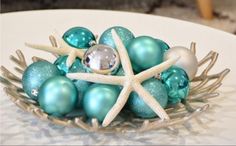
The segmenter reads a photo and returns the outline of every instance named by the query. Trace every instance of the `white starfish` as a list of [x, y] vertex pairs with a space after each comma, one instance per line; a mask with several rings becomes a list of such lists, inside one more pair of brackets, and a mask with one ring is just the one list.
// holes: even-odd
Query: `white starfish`
[[[57, 32], [56, 33], [55, 31], [54, 36], [50, 36], [49, 38], [53, 44], [53, 46], [38, 45], [27, 43], [25, 43], [25, 45], [31, 48], [32, 48], [45, 51], [48, 52], [60, 55], [68, 55], [68, 57], [66, 61], [66, 65], [69, 66], [71, 66], [75, 60], [76, 57], [82, 58], [84, 54], [84, 53], [83, 49], [80, 49], [69, 46], [68, 44], [64, 42], [64, 40], [60, 37], [59, 36]], [[54, 40], [55, 38], [56, 36], [56, 40]], [[58, 44], [59, 46], [56, 45]]]
[[137, 93], [152, 110], [162, 119], [169, 119], [169, 117], [165, 111], [160, 105], [156, 99], [141, 85], [142, 82], [146, 80], [167, 69], [171, 66], [177, 61], [179, 57], [172, 58], [162, 63], [142, 72], [136, 75], [134, 75], [130, 60], [127, 52], [121, 40], [117, 34], [114, 29], [112, 31], [111, 29], [113, 39], [116, 45], [119, 55], [121, 59], [122, 66], [124, 70], [125, 74], [124, 76], [120, 76], [104, 75], [92, 73], [73, 73], [67, 74], [67, 77], [74, 79], [84, 80], [92, 82], [108, 84], [116, 85], [120, 85], [124, 86], [115, 104], [114, 105], [107, 114], [102, 124], [104, 126], [108, 126], [119, 113], [122, 109], [127, 101], [130, 94], [133, 91], [137, 92]]
[[[112, 122], [122, 109], [127, 101], [131, 92], [135, 91], [152, 110], [163, 120], [167, 120], [170, 118], [165, 111], [158, 102], [141, 84], [144, 81], [151, 78], [172, 66], [179, 58], [177, 56], [151, 68], [139, 73], [134, 75], [129, 56], [120, 38], [113, 28], [111, 31], [114, 42], [115, 42], [118, 53], [121, 59], [121, 63], [125, 74], [124, 76], [119, 76], [105, 75], [93, 73], [71, 73], [67, 74], [67, 77], [74, 79], [106, 84], [119, 85], [124, 86], [120, 93], [115, 104], [110, 110], [105, 117], [103, 121], [102, 126], [106, 127]], [[54, 44], [54, 47], [39, 45], [35, 45], [26, 43], [27, 46], [33, 48], [61, 55], [68, 55], [67, 64], [69, 66], [71, 65], [76, 57], [82, 58], [84, 53], [83, 50], [74, 48], [68, 45], [59, 37], [56, 37], [59, 45], [58, 49]]]

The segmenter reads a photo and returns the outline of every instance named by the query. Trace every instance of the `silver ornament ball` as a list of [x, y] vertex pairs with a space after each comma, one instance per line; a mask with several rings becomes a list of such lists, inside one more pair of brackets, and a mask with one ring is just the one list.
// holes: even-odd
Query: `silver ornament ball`
[[83, 57], [82, 62], [89, 70], [89, 71], [101, 74], [111, 74], [118, 69], [120, 62], [119, 56], [115, 49], [105, 45], [98, 44], [89, 48], [85, 53]]
[[177, 55], [181, 57], [175, 64], [175, 66], [182, 68], [187, 74], [190, 80], [192, 80], [195, 76], [197, 72], [198, 68], [198, 63], [197, 59], [195, 55], [192, 51], [185, 47], [179, 46], [175, 46], [177, 47], [172, 47], [172, 48], [165, 52], [164, 56], [164, 60], [168, 60], [168, 59], [172, 58]]

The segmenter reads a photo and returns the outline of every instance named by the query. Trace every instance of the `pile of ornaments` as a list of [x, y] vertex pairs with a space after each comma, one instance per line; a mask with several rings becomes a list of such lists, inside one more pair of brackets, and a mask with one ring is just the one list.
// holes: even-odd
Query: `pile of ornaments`
[[[124, 27], [116, 26], [108, 29], [103, 32], [97, 42], [95, 36], [89, 29], [82, 27], [74, 27], [65, 32], [62, 38], [67, 44], [75, 48], [81, 48], [86, 49], [82, 59], [76, 58], [72, 65], [68, 68], [66, 61], [68, 56], [60, 56], [52, 63], [45, 61], [40, 61], [30, 64], [24, 72], [22, 80], [23, 88], [25, 92], [29, 97], [38, 102], [39, 106], [47, 113], [52, 116], [63, 117], [75, 111], [79, 112], [83, 111], [88, 118], [97, 118], [101, 123], [106, 115], [115, 103], [121, 91], [122, 87], [113, 85], [101, 84], [93, 83], [81, 80], [72, 80], [66, 77], [66, 73], [95, 73], [100, 74], [115, 75], [119, 76], [124, 75], [124, 71], [120, 63], [120, 59], [114, 42], [110, 30], [115, 29], [126, 48], [131, 61], [133, 70], [135, 74], [155, 66], [172, 57], [178, 55], [181, 57], [174, 65], [157, 76], [143, 82], [142, 85], [160, 104], [164, 108], [178, 103], [186, 99], [189, 93], [190, 87], [190, 82], [194, 77], [197, 71], [198, 60], [193, 53], [188, 49], [184, 47], [174, 47], [170, 48], [168, 44], [159, 39], [148, 36], [141, 36], [135, 37], [131, 31]], [[131, 93], [125, 108], [139, 118], [153, 118], [157, 116], [147, 104], [142, 100], [136, 92]]]

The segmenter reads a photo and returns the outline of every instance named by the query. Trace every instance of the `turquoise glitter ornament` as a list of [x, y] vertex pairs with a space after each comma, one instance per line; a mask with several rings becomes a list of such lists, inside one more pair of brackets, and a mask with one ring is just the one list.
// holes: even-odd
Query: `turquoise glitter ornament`
[[[66, 64], [66, 59], [67, 61], [68, 56], [61, 56], [53, 63], [56, 65], [63, 75], [66, 75], [68, 73], [77, 73], [75, 72], [85, 73], [87, 69], [83, 66], [80, 59], [78, 58], [76, 58], [74, 62], [69, 69]], [[85, 81], [81, 80], [73, 80], [74, 83], [78, 91], [78, 107], [80, 107], [82, 106], [81, 102], [82, 104], [82, 99], [84, 94], [87, 89], [92, 83], [90, 82]]]
[[170, 49], [169, 45], [165, 42], [163, 40], [157, 39], [156, 38], [157, 43], [161, 48], [163, 51], [164, 52]]
[[127, 46], [132, 39], [134, 39], [134, 36], [132, 32], [126, 28], [119, 26], [116, 26], [112, 27], [103, 32], [99, 40], [99, 44], [102, 44], [107, 45], [113, 48], [116, 48], [116, 46], [114, 42], [111, 34], [111, 30], [114, 29], [115, 29], [122, 41], [125, 46]]
[[33, 63], [29, 66], [26, 69], [23, 74], [22, 81], [22, 85], [24, 90], [27, 95], [33, 99], [37, 100], [37, 98], [38, 90], [43, 83], [44, 82], [51, 77], [60, 75], [60, 72], [55, 65], [49, 62], [45, 61], [39, 61], [34, 63]]
[[[143, 118], [153, 118], [157, 116], [155, 112], [144, 102], [142, 98], [140, 98], [138, 94], [136, 92], [132, 92], [128, 100], [127, 107], [137, 116]], [[147, 80], [142, 83], [143, 87], [156, 99], [163, 108], [165, 108], [167, 105], [168, 98], [166, 89], [164, 85], [158, 79], [152, 78], [148, 80]]]
[[72, 28], [71, 28], [64, 33], [63, 37], [62, 37], [65, 42], [71, 46], [77, 48], [81, 49], [81, 48], [83, 49], [88, 48], [90, 47], [92, 42], [96, 41], [94, 34], [89, 30], [87, 28], [81, 27], [74, 27]]
[[164, 53], [161, 47], [158, 45], [157, 40], [151, 37], [147, 36], [141, 36], [132, 40], [129, 44], [127, 48], [129, 56], [133, 65], [134, 71], [139, 72], [159, 64], [163, 61], [163, 53]]
[[38, 99], [40, 107], [47, 113], [54, 116], [59, 116], [59, 117], [69, 113], [74, 109], [77, 103], [77, 90], [75, 86], [71, 80], [63, 76], [57, 76], [53, 77], [44, 82], [40, 88], [39, 91]]
[[83, 107], [88, 117], [93, 118], [97, 118], [98, 120], [98, 121], [102, 122], [106, 115], [115, 103], [119, 95], [120, 91], [120, 89], [116, 86], [109, 85], [103, 84], [92, 84], [87, 90], [84, 96], [83, 101]]
[[182, 69], [178, 67], [174, 66], [161, 73], [161, 77], [162, 81], [165, 85], [168, 93], [168, 103], [171, 104], [175, 104], [181, 102], [181, 100], [186, 99], [187, 95], [188, 96], [190, 88], [188, 74], [187, 76], [186, 72]]

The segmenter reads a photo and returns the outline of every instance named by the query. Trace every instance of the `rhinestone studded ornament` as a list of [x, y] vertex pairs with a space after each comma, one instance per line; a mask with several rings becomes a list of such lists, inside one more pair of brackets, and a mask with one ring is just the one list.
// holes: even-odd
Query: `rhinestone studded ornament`
[[[208, 73], [215, 63], [219, 54], [212, 51], [199, 61], [195, 55], [196, 51], [195, 43], [191, 43], [190, 49], [183, 46], [170, 46], [161, 39], [148, 36], [136, 36], [128, 29], [121, 26], [114, 26], [104, 31], [97, 40], [95, 36], [88, 28], [82, 27], [74, 27], [65, 32], [62, 37], [57, 34], [49, 37], [52, 46], [40, 45], [26, 43], [27, 47], [45, 51], [55, 54], [57, 57], [53, 63], [41, 58], [33, 56], [33, 63], [28, 66], [25, 60], [23, 53], [19, 50], [16, 51], [18, 58], [14, 56], [10, 56], [11, 60], [17, 64], [16, 70], [23, 75], [19, 77], [10, 72], [7, 68], [1, 66], [2, 74], [0, 80], [5, 86], [5, 91], [13, 102], [22, 109], [31, 113], [42, 119], [48, 120], [56, 124], [67, 126], [79, 127], [88, 131], [111, 132], [125, 132], [144, 131], [162, 128], [184, 123], [190, 119], [195, 117], [209, 108], [209, 104], [206, 103], [207, 99], [218, 96], [218, 93], [214, 91], [219, 88], [224, 77], [228, 74], [230, 70], [226, 69], [219, 73], [209, 75]], [[199, 76], [196, 75], [201, 66], [207, 66]], [[18, 82], [23, 86], [17, 86]]]

